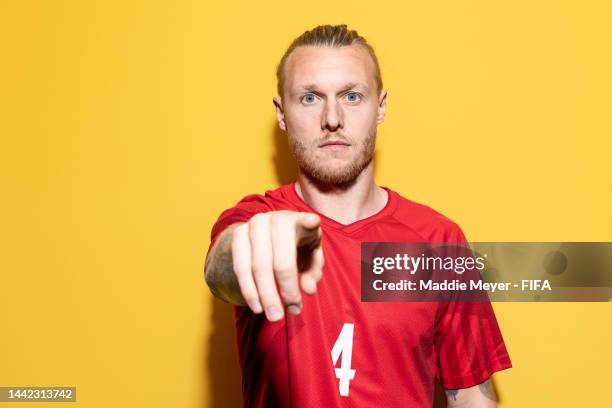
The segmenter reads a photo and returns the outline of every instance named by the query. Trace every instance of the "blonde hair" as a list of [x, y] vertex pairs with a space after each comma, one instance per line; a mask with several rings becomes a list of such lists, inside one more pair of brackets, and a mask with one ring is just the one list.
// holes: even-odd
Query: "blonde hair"
[[321, 25], [303, 33], [292, 42], [281, 59], [276, 71], [278, 95], [282, 97], [283, 93], [284, 77], [284, 67], [289, 56], [296, 48], [302, 46], [325, 47], [336, 47], [349, 46], [355, 44], [364, 47], [371, 57], [375, 66], [375, 79], [379, 93], [383, 86], [379, 64], [373, 48], [364, 37], [360, 36], [357, 31], [348, 29], [346, 24], [342, 25]]

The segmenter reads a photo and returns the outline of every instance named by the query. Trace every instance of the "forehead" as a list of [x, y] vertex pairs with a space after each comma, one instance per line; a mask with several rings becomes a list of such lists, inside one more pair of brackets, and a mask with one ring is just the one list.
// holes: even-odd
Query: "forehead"
[[290, 91], [308, 84], [314, 84], [322, 88], [326, 87], [343, 86], [348, 82], [359, 83], [364, 83], [371, 88], [375, 88], [375, 65], [367, 50], [359, 45], [337, 47], [324, 47], [302, 46], [295, 49], [288, 57], [285, 67], [285, 89]]

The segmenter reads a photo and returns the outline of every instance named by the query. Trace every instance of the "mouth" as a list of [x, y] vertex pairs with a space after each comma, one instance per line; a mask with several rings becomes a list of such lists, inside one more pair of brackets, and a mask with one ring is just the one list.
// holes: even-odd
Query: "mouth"
[[346, 148], [350, 146], [350, 145], [351, 144], [341, 140], [327, 140], [319, 145], [319, 148], [321, 148], [333, 150]]

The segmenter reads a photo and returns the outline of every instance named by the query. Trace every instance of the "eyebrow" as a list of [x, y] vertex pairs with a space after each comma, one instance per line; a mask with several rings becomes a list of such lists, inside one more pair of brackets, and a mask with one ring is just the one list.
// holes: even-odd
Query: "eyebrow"
[[[358, 87], [362, 87], [366, 90], [369, 90], [368, 89], [367, 85], [361, 82], [349, 82], [344, 85], [342, 89], [339, 93], [342, 93], [354, 88]], [[306, 91], [308, 92], [317, 91], [318, 87], [316, 84], [310, 83], [300, 86], [299, 86], [297, 91], [300, 92]]]

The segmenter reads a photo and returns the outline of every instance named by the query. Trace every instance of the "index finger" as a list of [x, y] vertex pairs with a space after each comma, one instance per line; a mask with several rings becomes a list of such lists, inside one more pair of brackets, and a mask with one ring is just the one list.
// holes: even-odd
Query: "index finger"
[[320, 219], [317, 214], [304, 212], [298, 214], [295, 223], [296, 245], [301, 246], [305, 245], [311, 248], [314, 248], [320, 245], [321, 234]]

